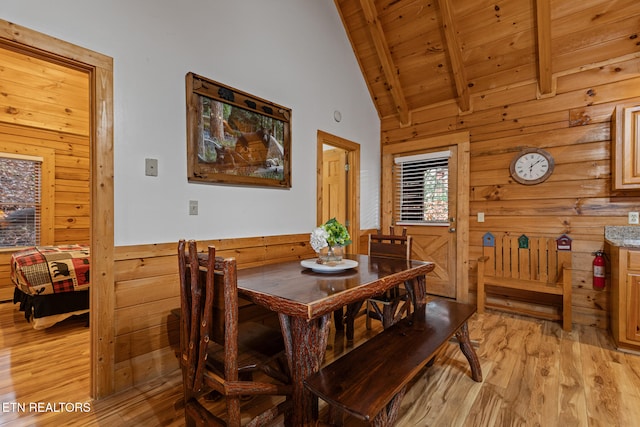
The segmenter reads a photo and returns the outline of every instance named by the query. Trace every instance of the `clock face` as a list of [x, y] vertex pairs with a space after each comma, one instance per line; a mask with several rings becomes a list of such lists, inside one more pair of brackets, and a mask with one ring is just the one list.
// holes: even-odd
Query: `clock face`
[[513, 158], [510, 169], [513, 179], [520, 183], [529, 185], [541, 183], [547, 179], [552, 173], [554, 165], [553, 159], [549, 153], [540, 149], [525, 149]]

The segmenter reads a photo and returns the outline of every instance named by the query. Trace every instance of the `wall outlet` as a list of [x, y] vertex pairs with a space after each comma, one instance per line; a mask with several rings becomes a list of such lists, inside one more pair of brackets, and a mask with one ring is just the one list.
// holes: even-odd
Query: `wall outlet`
[[148, 176], [158, 176], [158, 160], [156, 159], [146, 158], [145, 161], [145, 175]]
[[481, 223], [485, 221], [485, 217], [484, 212], [478, 212], [477, 215], [477, 220], [480, 224]]
[[640, 216], [639, 212], [629, 212], [628, 215], [628, 224], [640, 224]]
[[198, 201], [196, 200], [190, 200], [189, 203], [189, 215], [198, 215]]

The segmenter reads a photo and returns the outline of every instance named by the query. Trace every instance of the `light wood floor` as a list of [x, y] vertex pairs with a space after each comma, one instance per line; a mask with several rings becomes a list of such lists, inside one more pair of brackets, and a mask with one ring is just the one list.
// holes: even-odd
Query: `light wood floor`
[[[471, 338], [479, 344], [477, 352], [482, 364], [484, 382], [476, 383], [470, 379], [468, 364], [455, 343], [448, 344], [439, 355], [434, 366], [425, 370], [413, 384], [404, 399], [398, 426], [639, 426], [640, 414], [640, 356], [626, 354], [615, 350], [606, 331], [575, 325], [573, 333], [567, 333], [554, 323], [492, 312], [473, 316], [470, 326]], [[181, 380], [178, 371], [173, 375], [106, 399], [95, 401], [89, 400], [89, 331], [82, 320], [70, 320], [44, 331], [32, 330], [13, 304], [0, 304], [0, 425], [27, 426], [183, 426], [183, 412], [177, 404], [181, 399]], [[332, 335], [327, 355], [328, 360], [349, 349], [345, 341]], [[364, 338], [367, 334], [362, 317], [357, 323], [356, 338]], [[78, 411], [66, 412], [73, 408], [59, 403], [81, 405]], [[359, 423], [348, 420], [347, 425], [356, 427]], [[25, 411], [19, 410], [16, 404], [25, 404]]]

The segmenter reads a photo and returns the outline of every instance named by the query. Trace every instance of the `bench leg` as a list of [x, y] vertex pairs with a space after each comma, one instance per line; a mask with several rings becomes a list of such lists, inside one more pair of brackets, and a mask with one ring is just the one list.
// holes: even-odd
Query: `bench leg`
[[476, 353], [472, 346], [470, 341], [468, 327], [466, 321], [459, 330], [455, 334], [459, 342], [460, 349], [467, 359], [470, 365], [472, 379], [477, 382], [482, 382], [482, 375], [480, 363]]
[[407, 386], [404, 386], [392, 399], [386, 406], [372, 421], [371, 425], [375, 427], [387, 427], [395, 425], [395, 422], [398, 416], [401, 403], [406, 391]]

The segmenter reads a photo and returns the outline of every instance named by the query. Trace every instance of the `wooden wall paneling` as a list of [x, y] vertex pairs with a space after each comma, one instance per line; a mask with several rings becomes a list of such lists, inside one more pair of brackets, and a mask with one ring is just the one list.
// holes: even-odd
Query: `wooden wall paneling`
[[[89, 81], [86, 73], [40, 58], [35, 58], [11, 48], [2, 48], [3, 67], [0, 77], [3, 82], [7, 115], [0, 115], [0, 129], [5, 143], [18, 144], [25, 149], [47, 152], [47, 164], [53, 165], [50, 185], [45, 178], [43, 184], [55, 189], [50, 200], [44, 203], [51, 215], [51, 229], [47, 229], [42, 236], [43, 244], [89, 243], [90, 218], [89, 213], [89, 143], [88, 132], [89, 94], [88, 87]], [[8, 275], [1, 274], [0, 292], [12, 296], [13, 286]], [[76, 216], [68, 216], [59, 211], [60, 206], [69, 203], [87, 208], [77, 210]], [[24, 116], [29, 116], [29, 120], [23, 120]], [[66, 120], [64, 125], [59, 124]]]
[[[173, 371], [179, 367], [175, 352], [167, 346], [163, 348], [154, 350], [114, 364], [114, 389], [119, 391], [129, 389], [135, 386], [146, 383], [153, 379], [161, 378], [167, 373]], [[176, 403], [171, 400], [170, 404]]]
[[[528, 134], [547, 130], [564, 128], [569, 126], [567, 122], [567, 111], [543, 113], [534, 116], [522, 117], [514, 119], [497, 122], [489, 122], [485, 124], [477, 116], [472, 119], [477, 121], [477, 125], [472, 127], [471, 140], [483, 140], [486, 138], [501, 138], [511, 136]], [[466, 125], [471, 126], [470, 121], [465, 121]]]
[[[637, 60], [640, 56], [640, 53], [636, 54], [628, 55], [621, 60], [611, 60], [600, 63], [591, 64], [587, 67], [581, 67], [581, 72], [569, 72], [565, 74], [559, 74], [556, 87], [557, 93], [565, 93], [583, 89], [586, 87], [598, 86], [605, 82], [609, 84], [637, 78], [638, 73], [637, 66]], [[606, 103], [594, 105], [596, 107], [606, 105]], [[591, 108], [591, 105], [586, 106]]]
[[10, 276], [10, 258], [11, 254], [9, 253], [0, 252], [0, 302], [8, 301], [12, 301], [13, 298], [14, 286], [11, 281]]
[[[640, 194], [632, 192], [612, 194], [610, 188], [611, 113], [618, 101], [640, 97], [640, 59], [626, 57], [620, 62], [611, 61], [598, 67], [587, 67], [557, 76], [557, 96], [538, 100], [530, 85], [488, 92], [480, 96], [474, 92], [474, 112], [463, 116], [449, 113], [448, 117], [436, 109], [427, 108], [412, 112], [412, 125], [403, 128], [388, 118], [383, 119], [382, 148], [398, 145], [416, 144], [432, 135], [456, 129], [467, 129], [471, 137], [469, 230], [470, 286], [471, 295], [475, 290], [475, 261], [481, 253], [482, 235], [487, 231], [498, 233], [557, 235], [568, 233], [573, 240], [574, 322], [606, 328], [608, 324], [608, 289], [601, 291], [593, 290], [591, 280], [592, 253], [603, 247], [604, 225], [625, 225], [627, 212], [640, 206]], [[509, 174], [508, 167], [513, 155], [524, 146], [544, 147], [554, 155], [557, 167], [548, 182], [535, 186], [524, 186], [514, 183]], [[477, 212], [485, 212], [485, 223], [477, 223]], [[388, 213], [383, 204], [383, 223]], [[383, 158], [383, 178], [387, 163]]]
[[[118, 391], [140, 384], [179, 368], [172, 346], [175, 342], [178, 326], [170, 315], [172, 309], [179, 307], [179, 280], [177, 272], [177, 242], [119, 247], [115, 249], [114, 277], [115, 281], [114, 320], [115, 348], [114, 387]], [[214, 245], [218, 256], [232, 256], [237, 259], [239, 268], [245, 268], [286, 259], [295, 260], [314, 257], [315, 253], [310, 246], [308, 233], [289, 235], [199, 241], [198, 246], [203, 253], [209, 245]]]
[[117, 308], [114, 326], [117, 341], [121, 335], [132, 332], [146, 329], [163, 324], [162, 320], [169, 314], [172, 309], [179, 307], [179, 300], [175, 298], [167, 298], [163, 299], [159, 299], [131, 306]]
[[46, 129], [81, 135], [89, 136], [89, 86], [86, 72], [30, 55], [6, 47], [1, 50], [3, 65], [0, 76], [8, 85], [3, 87], [4, 95], [0, 101], [0, 121], [41, 129]]
[[[115, 296], [115, 300], [117, 308], [124, 308], [146, 303], [150, 301], [169, 299], [175, 299], [179, 298], [179, 279], [176, 266], [174, 273], [169, 274], [153, 276], [120, 281], [116, 281]], [[177, 260], [174, 256], [175, 263], [177, 266]]]

